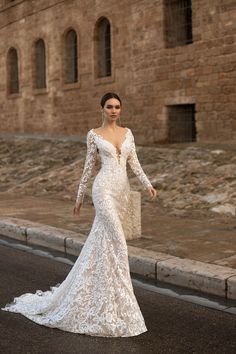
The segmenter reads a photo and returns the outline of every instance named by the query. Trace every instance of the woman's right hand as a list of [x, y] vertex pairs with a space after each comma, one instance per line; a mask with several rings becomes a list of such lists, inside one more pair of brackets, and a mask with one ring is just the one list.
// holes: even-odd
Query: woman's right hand
[[82, 204], [77, 202], [76, 202], [74, 207], [73, 214], [75, 217], [79, 218], [80, 214], [80, 209]]

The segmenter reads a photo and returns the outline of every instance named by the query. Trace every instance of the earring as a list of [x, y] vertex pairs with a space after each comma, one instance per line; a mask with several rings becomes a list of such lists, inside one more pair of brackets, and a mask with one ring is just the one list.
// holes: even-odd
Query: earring
[[104, 123], [104, 115], [102, 111], [102, 126]]
[[121, 120], [119, 115], [119, 124], [121, 127]]

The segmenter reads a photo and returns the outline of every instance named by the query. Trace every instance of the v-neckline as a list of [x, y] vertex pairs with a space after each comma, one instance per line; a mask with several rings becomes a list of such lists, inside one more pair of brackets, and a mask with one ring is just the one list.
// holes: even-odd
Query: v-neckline
[[[118, 149], [115, 145], [108, 140], [103, 137], [103, 136], [98, 133], [96, 133], [92, 128], [92, 132], [99, 137], [108, 143], [117, 151]], [[124, 139], [119, 149], [120, 153], [121, 151], [121, 150], [127, 138], [127, 135], [129, 131], [129, 128], [126, 127], [127, 130], [124, 136]]]

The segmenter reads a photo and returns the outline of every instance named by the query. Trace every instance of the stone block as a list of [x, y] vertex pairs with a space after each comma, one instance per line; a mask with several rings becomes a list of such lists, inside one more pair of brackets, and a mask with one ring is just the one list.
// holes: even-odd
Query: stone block
[[236, 300], [236, 269], [235, 272], [235, 276], [232, 276], [228, 278], [227, 283], [228, 288], [228, 292], [227, 296], [229, 299]]
[[33, 226], [32, 225], [32, 223], [27, 221], [28, 220], [20, 220], [16, 218], [5, 217], [0, 219], [0, 234], [4, 236], [8, 237], [25, 242], [26, 242], [27, 238], [27, 234], [26, 233], [27, 227]]
[[159, 261], [168, 259], [173, 257], [173, 256], [162, 253], [152, 251], [139, 248], [138, 247], [128, 246], [128, 254], [130, 269], [131, 273], [134, 273], [152, 279], [156, 279], [156, 263]]
[[87, 238], [87, 236], [80, 234], [74, 233], [74, 234], [68, 237], [66, 237], [65, 242], [66, 254], [70, 255], [79, 256], [80, 253]]
[[27, 242], [30, 246], [30, 244], [34, 244], [45, 247], [57, 250], [63, 252], [67, 251], [66, 250], [65, 245], [65, 241], [68, 234], [68, 231], [58, 229], [58, 228], [47, 226], [42, 225], [39, 227], [29, 227], [27, 230]]
[[226, 297], [226, 282], [227, 278], [231, 276], [236, 274], [236, 270], [232, 268], [220, 266], [182, 258], [174, 257], [174, 258], [158, 262], [157, 265], [157, 280], [181, 286], [188, 288], [195, 289], [203, 292], [221, 296]]

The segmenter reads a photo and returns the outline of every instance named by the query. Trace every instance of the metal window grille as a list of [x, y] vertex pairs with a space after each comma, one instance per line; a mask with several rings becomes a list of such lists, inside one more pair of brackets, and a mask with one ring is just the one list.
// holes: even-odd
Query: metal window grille
[[197, 131], [196, 133], [195, 114], [195, 104], [182, 104], [180, 105], [172, 105], [167, 107], [168, 109], [168, 142], [172, 143], [191, 142], [196, 141], [196, 137]]
[[11, 48], [8, 53], [8, 58], [7, 62], [8, 70], [8, 85], [9, 93], [11, 94], [18, 93], [19, 91], [19, 83], [18, 64], [18, 57], [17, 52], [15, 48]]
[[76, 32], [73, 30], [69, 30], [65, 38], [65, 82], [68, 83], [74, 83], [78, 81], [78, 65], [77, 36]]
[[41, 39], [40, 39], [36, 42], [35, 47], [35, 84], [36, 88], [45, 88], [46, 86], [46, 63], [45, 46], [44, 41]]
[[105, 18], [99, 22], [98, 27], [98, 76], [101, 77], [111, 76], [111, 30], [109, 21]]
[[166, 0], [164, 10], [165, 8], [165, 38], [167, 47], [174, 47], [189, 44], [193, 42], [192, 33], [192, 0]]

